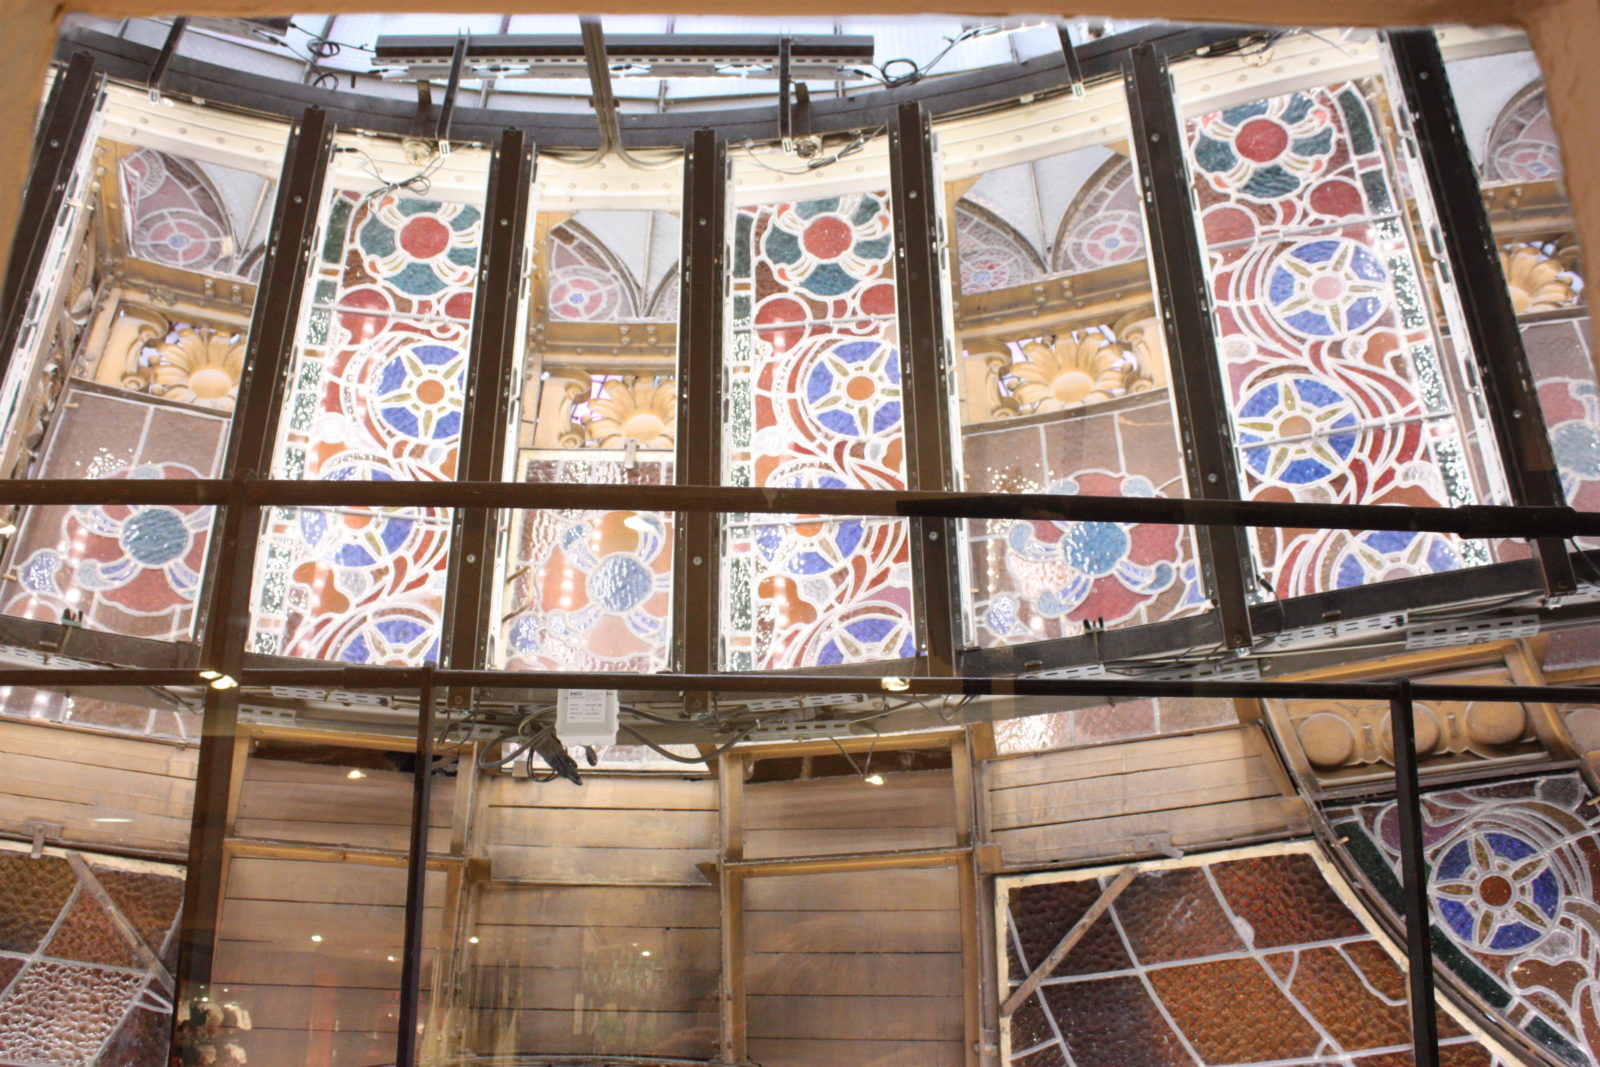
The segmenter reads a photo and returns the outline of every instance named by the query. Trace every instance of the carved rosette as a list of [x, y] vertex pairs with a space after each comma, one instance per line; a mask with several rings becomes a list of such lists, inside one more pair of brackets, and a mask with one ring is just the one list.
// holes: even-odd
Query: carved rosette
[[583, 426], [589, 441], [601, 448], [621, 448], [630, 438], [646, 449], [671, 449], [675, 446], [676, 406], [675, 380], [671, 378], [656, 379], [642, 376], [605, 382], [601, 395], [590, 402], [590, 413]]
[[177, 331], [173, 340], [160, 345], [151, 364], [151, 392], [156, 395], [218, 411], [232, 411], [235, 405], [244, 360], [245, 340], [241, 335], [216, 331], [209, 328], [184, 327]]
[[1572, 283], [1573, 276], [1568, 266], [1559, 255], [1552, 255], [1537, 246], [1524, 244], [1508, 246], [1500, 251], [1500, 262], [1514, 307], [1518, 314], [1568, 307], [1578, 303], [1578, 294]]
[[1051, 344], [1031, 340], [1020, 347], [1024, 359], [1012, 363], [1005, 379], [1022, 412], [1031, 414], [1056, 411], [1099, 402], [1151, 387], [1153, 383], [1140, 366], [1132, 345], [1096, 330], [1061, 335]]

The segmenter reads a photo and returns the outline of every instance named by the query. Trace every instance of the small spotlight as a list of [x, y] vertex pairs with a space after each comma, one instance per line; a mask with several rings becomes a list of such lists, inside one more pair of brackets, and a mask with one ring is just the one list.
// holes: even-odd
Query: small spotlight
[[395, 962], [397, 959], [397, 957], [393, 955], [389, 955], [385, 958], [390, 962]]
[[221, 672], [210, 670], [204, 670], [199, 672], [201, 679], [214, 680], [222, 677]]
[[211, 681], [211, 687], [215, 690], [227, 690], [237, 688], [239, 684], [237, 680], [227, 674], [223, 674]]
[[882, 774], [875, 772], [864, 777], [864, 782], [869, 785], [878, 786], [884, 785], [886, 780]]
[[476, 944], [480, 943], [480, 938], [475, 935], [468, 937], [468, 943], [472, 944]]
[[910, 685], [910, 679], [899, 676], [886, 676], [881, 679], [881, 686], [883, 690], [893, 692], [902, 692], [907, 690]]
[[353, 780], [363, 779], [367, 777], [366, 772], [357, 768], [352, 768], [347, 774], [347, 778]]
[[315, 943], [319, 943], [323, 941], [323, 936], [319, 934], [314, 934], [310, 936], [310, 940]]
[[9, 537], [17, 532], [17, 525], [13, 522], [7, 522], [0, 526], [0, 537]]
[[651, 950], [644, 950], [640, 953], [642, 957], [651, 957]]
[[625, 527], [640, 533], [653, 533], [655, 528], [649, 522], [639, 515], [633, 514], [622, 520]]

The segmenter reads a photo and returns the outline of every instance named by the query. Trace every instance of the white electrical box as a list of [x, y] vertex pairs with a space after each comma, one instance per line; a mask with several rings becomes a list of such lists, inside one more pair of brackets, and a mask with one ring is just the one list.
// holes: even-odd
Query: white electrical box
[[556, 732], [562, 744], [569, 746], [614, 744], [617, 736], [619, 708], [617, 690], [563, 689], [558, 694]]

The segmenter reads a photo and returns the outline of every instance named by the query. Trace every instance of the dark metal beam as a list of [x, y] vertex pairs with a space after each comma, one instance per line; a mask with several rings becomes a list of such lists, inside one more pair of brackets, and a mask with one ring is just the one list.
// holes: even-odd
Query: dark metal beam
[[[1386, 41], [1427, 183], [1427, 192], [1441, 229], [1449, 268], [1459, 294], [1461, 310], [1514, 503], [1547, 506], [1565, 504], [1565, 498], [1516, 317], [1500, 263], [1498, 248], [1480, 189], [1478, 173], [1464, 135], [1435, 34], [1430, 30], [1388, 31]], [[1546, 591], [1553, 596], [1575, 592], [1576, 578], [1565, 543], [1547, 538], [1535, 543]]]
[[599, 126], [601, 153], [617, 151], [622, 144], [618, 121], [617, 105], [612, 88], [610, 67], [607, 60], [605, 39], [600, 19], [595, 16], [586, 16], [580, 20], [582, 32], [583, 50], [591, 88], [590, 104]]
[[[682, 295], [678, 336], [676, 486], [612, 489], [612, 495], [630, 502], [629, 507], [679, 512], [676, 519], [678, 548], [674, 568], [674, 644], [676, 660], [684, 671], [703, 673], [714, 669], [719, 659], [721, 606], [720, 590], [721, 520], [717, 514], [679, 506], [707, 491], [689, 485], [714, 486], [722, 480], [724, 405], [725, 297], [729, 168], [726, 143], [714, 129], [699, 130], [685, 159], [680, 290]], [[669, 488], [664, 508], [650, 508], [638, 490]], [[703, 702], [703, 696], [690, 696], [689, 703]]]
[[396, 1067], [416, 1067], [418, 1050], [418, 1026], [426, 897], [427, 862], [430, 830], [431, 787], [434, 756], [433, 731], [435, 683], [433, 666], [429, 664], [423, 668], [419, 696], [405, 901], [404, 933], [396, 1056]]
[[158, 91], [175, 56], [188, 25], [188, 18], [180, 16], [172, 18], [167, 36], [157, 57], [151, 66], [146, 85], [153, 91]]
[[23, 190], [17, 224], [0, 295], [0, 382], [3, 382], [15, 353], [33, 296], [39, 285], [41, 269], [93, 116], [102, 80], [89, 54], [76, 52], [53, 84], [41, 118], [28, 180]]
[[[951, 386], [948, 377], [948, 339], [953, 333], [948, 312], [943, 254], [943, 188], [937, 180], [931, 119], [920, 103], [901, 104], [890, 127], [891, 200], [896, 247], [897, 314], [908, 484], [912, 490], [943, 491], [953, 486]], [[961, 617], [960, 589], [956, 579], [957, 523], [954, 519], [928, 517], [910, 521], [911, 555], [917, 597], [920, 636], [933, 674], [955, 674], [958, 645], [957, 622]]]
[[[706, 513], [808, 514], [845, 516], [1148, 523], [1193, 526], [1371, 530], [1453, 533], [1468, 538], [1600, 537], [1600, 512], [1579, 512], [1567, 507], [1473, 505], [1454, 508], [1399, 508], [1383, 505], [1318, 504], [1294, 502], [921, 491], [803, 489], [701, 485], [617, 485], [456, 482], [345, 482], [239, 479], [239, 499], [256, 506], [633, 509]], [[218, 504], [230, 501], [234, 480], [28, 480], [0, 481], [0, 504]], [[690, 426], [681, 434], [680, 450], [711, 434]]]
[[[300, 301], [309, 269], [321, 191], [331, 151], [332, 130], [324, 113], [311, 108], [291, 130], [273, 216], [272, 239], [263, 268], [229, 441], [228, 468], [241, 473], [265, 470], [271, 463], [281, 408], [281, 395], [292, 359]], [[197, 767], [177, 978], [181, 997], [208, 996], [221, 903], [226, 816], [234, 767], [239, 692], [207, 689]], [[260, 507], [245, 498], [246, 477], [235, 477], [218, 503], [224, 504], [213, 527], [213, 556], [219, 560], [205, 593], [201, 665], [236, 677], [240, 671], [250, 624], [250, 598], [260, 526]]]
[[[519, 358], [524, 339], [525, 310], [521, 305], [534, 167], [534, 147], [521, 130], [505, 130], [492, 157], [484, 215], [487, 222], [480, 253], [457, 474], [466, 481], [495, 482], [508, 477], [509, 438], [518, 422], [506, 414], [516, 411], [520, 394]], [[441, 628], [443, 663], [450, 667], [486, 667], [486, 644], [499, 621], [493, 618], [496, 538], [500, 512], [476, 508], [456, 510]], [[470, 706], [470, 692], [458, 690], [447, 697], [451, 707]]]
[[1414, 686], [1408, 679], [1399, 679], [1390, 702], [1390, 721], [1392, 730], [1401, 857], [1403, 912], [1406, 931], [1407, 973], [1414, 1061], [1420, 1067], [1439, 1067], [1438, 1031], [1433, 986], [1433, 967], [1430, 940], [1430, 918], [1419, 789], [1413, 703], [1415, 699], [1441, 699], [1427, 696], [1435, 687]]
[[[1189, 172], [1183, 148], [1183, 131], [1165, 58], [1147, 43], [1131, 50], [1127, 84], [1133, 145], [1143, 190], [1149, 255], [1156, 281], [1156, 306], [1161, 310], [1190, 491], [1207, 500], [1225, 500], [1238, 495], [1239, 477], [1226, 414], [1228, 407], [1208, 298], [1205, 265], [1193, 214]], [[1195, 537], [1204, 583], [1216, 607], [1226, 648], [1247, 648], [1253, 643], [1248, 598], [1251, 568], [1249, 539], [1240, 531], [1195, 530]]]
[[435, 130], [434, 139], [442, 143], [448, 142], [450, 130], [459, 91], [467, 45], [467, 36], [461, 35], [456, 39], [443, 100], [440, 109]]
[[[885, 678], [879, 675], [760, 672], [682, 673], [484, 671], [405, 667], [359, 667], [308, 663], [304, 667], [246, 668], [233, 677], [243, 689], [286, 685], [347, 691], [418, 689], [429, 676], [435, 686], [461, 685], [484, 689], [545, 692], [566, 688], [606, 688], [643, 693], [670, 693], [696, 690], [734, 695], [779, 694], [864, 694], [885, 693], [926, 696], [1090, 697], [1112, 699], [1164, 697], [1391, 701], [1399, 692], [1395, 681], [1249, 681], [965, 676]], [[204, 687], [209, 682], [195, 670], [72, 667], [0, 669], [0, 686], [77, 689], [113, 686]], [[1600, 685], [1503, 685], [1487, 683], [1410, 683], [1411, 700], [1441, 702], [1593, 703], [1600, 692]]]
[[1059, 43], [1063, 56], [1067, 78], [1067, 84], [1075, 96], [1080, 97], [1084, 96], [1084, 75], [1069, 28], [1065, 22], [1057, 22], [1057, 28]]

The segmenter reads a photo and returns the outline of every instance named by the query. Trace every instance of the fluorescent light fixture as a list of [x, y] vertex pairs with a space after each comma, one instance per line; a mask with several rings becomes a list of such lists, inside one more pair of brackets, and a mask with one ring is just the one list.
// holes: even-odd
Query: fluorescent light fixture
[[97, 823], [131, 823], [133, 819], [126, 817], [99, 817], [92, 820]]

